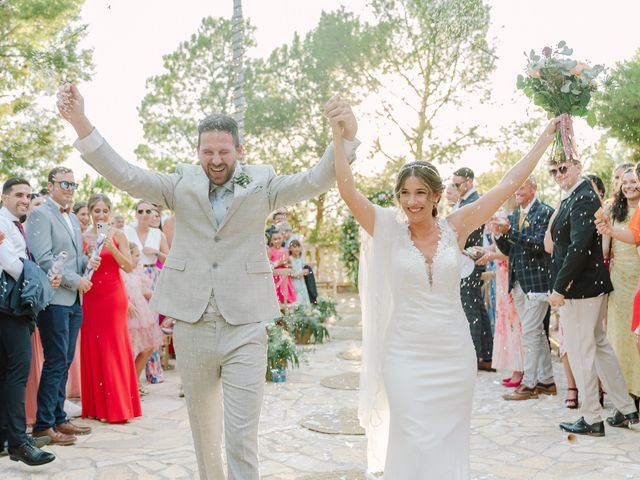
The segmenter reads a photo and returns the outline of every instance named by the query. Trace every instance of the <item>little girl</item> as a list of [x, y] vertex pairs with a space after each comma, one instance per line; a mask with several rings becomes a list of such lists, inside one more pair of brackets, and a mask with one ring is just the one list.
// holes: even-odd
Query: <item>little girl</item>
[[310, 301], [306, 283], [304, 278], [309, 272], [308, 268], [303, 268], [302, 255], [302, 249], [300, 241], [294, 238], [289, 244], [289, 250], [291, 266], [291, 276], [298, 304], [310, 305]]
[[[275, 232], [271, 235], [269, 253], [269, 258], [273, 269], [280, 269], [289, 268], [289, 255], [287, 249], [282, 246], [283, 240], [282, 233]], [[274, 282], [276, 286], [276, 292], [280, 303], [285, 303], [285, 298], [287, 303], [294, 303], [296, 300], [296, 294], [290, 276], [284, 277], [274, 274]], [[285, 291], [287, 294], [285, 297]]]
[[[153, 351], [159, 349], [163, 342], [163, 334], [157, 322], [157, 316], [149, 309], [148, 302], [152, 295], [152, 281], [144, 274], [143, 267], [139, 262], [140, 258], [140, 251], [136, 244], [130, 243], [131, 256], [134, 267], [132, 273], [122, 274], [129, 301], [129, 312], [128, 326], [132, 350], [135, 361], [135, 365], [138, 382], [148, 360]], [[147, 394], [148, 390], [140, 385], [139, 390], [141, 395]]]

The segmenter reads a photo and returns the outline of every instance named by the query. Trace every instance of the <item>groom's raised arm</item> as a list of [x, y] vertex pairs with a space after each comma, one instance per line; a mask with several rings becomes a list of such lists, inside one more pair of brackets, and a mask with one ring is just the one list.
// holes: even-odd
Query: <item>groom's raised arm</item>
[[61, 114], [74, 128], [79, 138], [73, 145], [81, 154], [83, 159], [111, 183], [116, 187], [127, 192], [134, 197], [144, 199], [153, 203], [161, 204], [173, 209], [174, 203], [174, 189], [181, 176], [179, 173], [167, 174], [150, 171], [131, 164], [121, 157], [103, 138], [87, 118], [84, 111], [84, 100], [75, 85], [65, 85], [59, 94], [58, 107]]

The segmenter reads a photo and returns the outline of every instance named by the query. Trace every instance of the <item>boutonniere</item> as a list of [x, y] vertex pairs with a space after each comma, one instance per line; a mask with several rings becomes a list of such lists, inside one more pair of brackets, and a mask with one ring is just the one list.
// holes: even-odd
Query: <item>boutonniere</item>
[[242, 187], [246, 187], [249, 183], [251, 183], [252, 179], [250, 176], [243, 172], [242, 172], [235, 176], [232, 182], [236, 185], [238, 185]]

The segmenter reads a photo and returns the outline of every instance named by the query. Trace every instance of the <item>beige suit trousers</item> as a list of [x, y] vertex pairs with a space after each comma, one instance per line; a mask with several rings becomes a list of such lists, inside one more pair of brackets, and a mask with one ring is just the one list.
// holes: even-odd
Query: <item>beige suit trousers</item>
[[222, 456], [222, 439], [223, 425], [229, 480], [258, 480], [258, 424], [263, 399], [266, 365], [266, 333], [264, 323], [254, 323], [239, 325], [228, 324], [219, 313], [213, 300], [197, 323], [177, 322], [174, 333], [174, 343], [179, 364], [201, 480], [225, 480]]
[[584, 299], [566, 300], [564, 305], [559, 309], [560, 318], [564, 331], [564, 344], [575, 379], [581, 400], [580, 413], [588, 424], [602, 421], [602, 410], [599, 401], [598, 377], [603, 383], [604, 389], [617, 410], [626, 415], [635, 411], [635, 406], [628, 392], [626, 383], [613, 350], [608, 341], [603, 324], [607, 303], [607, 294], [597, 297]]

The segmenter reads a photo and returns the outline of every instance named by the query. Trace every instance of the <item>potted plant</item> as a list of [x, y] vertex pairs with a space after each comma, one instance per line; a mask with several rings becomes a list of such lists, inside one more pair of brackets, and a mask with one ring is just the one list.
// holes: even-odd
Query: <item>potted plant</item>
[[267, 359], [266, 380], [269, 381], [279, 382], [286, 381], [286, 370], [287, 366], [293, 367], [299, 367], [299, 352], [291, 336], [283, 327], [274, 324], [267, 326]]
[[318, 312], [320, 317], [323, 322], [332, 317], [338, 319], [337, 309], [337, 305], [336, 301], [331, 298], [325, 297], [319, 297], [314, 307]]
[[285, 317], [285, 321], [288, 326], [288, 330], [295, 339], [297, 344], [307, 344], [312, 343], [312, 336], [314, 343], [323, 343], [325, 339], [329, 337], [329, 332], [323, 324], [320, 314], [318, 310], [309, 306], [299, 305], [289, 310]]

